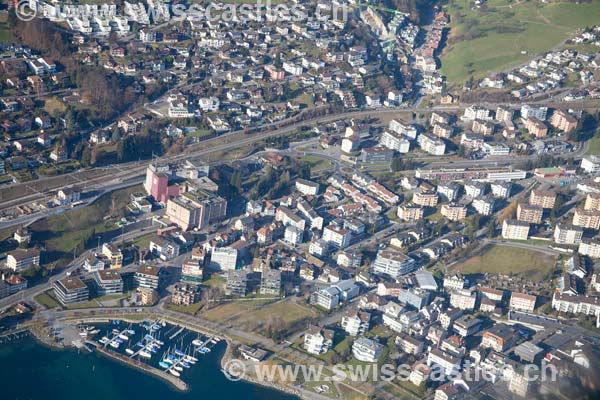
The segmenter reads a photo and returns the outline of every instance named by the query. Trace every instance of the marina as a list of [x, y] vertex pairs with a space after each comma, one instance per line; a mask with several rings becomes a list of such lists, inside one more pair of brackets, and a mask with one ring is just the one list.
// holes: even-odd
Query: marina
[[101, 323], [96, 326], [86, 325], [78, 325], [79, 336], [85, 339], [84, 345], [89, 351], [93, 347], [99, 353], [154, 375], [170, 383], [179, 390], [188, 390], [188, 385], [183, 379], [196, 364], [202, 361], [202, 357], [211, 352], [212, 348], [220, 342], [220, 338], [213, 336], [205, 336], [189, 330], [182, 326], [170, 324], [160, 319], [138, 323], [134, 323], [117, 320], [111, 320], [107, 323]]
[[[4, 345], [0, 345], [0, 362], [11, 367], [4, 370], [0, 377], [0, 384], [3, 388], [3, 399], [36, 399], [58, 398], [65, 400], [77, 400], [84, 396], [88, 400], [121, 400], [143, 398], [149, 400], [159, 400], [163, 399], [176, 400], [239, 398], [246, 400], [290, 400], [298, 398], [282, 392], [246, 382], [230, 382], [221, 372], [220, 360], [225, 351], [225, 345], [222, 341], [212, 348], [211, 352], [198, 358], [198, 362], [182, 374], [186, 387], [181, 389], [175, 386], [176, 377], [159, 368], [149, 369], [146, 360], [140, 362], [125, 355], [114, 351], [110, 346], [105, 350], [99, 344], [99, 350], [91, 353], [74, 349], [55, 349], [41, 344], [30, 337], [22, 337]], [[35, 378], [35, 384], [31, 384], [30, 378], [21, 374], [25, 367]], [[197, 338], [195, 331], [189, 338]], [[156, 359], [163, 358], [161, 353]], [[165, 344], [165, 352], [169, 345]]]

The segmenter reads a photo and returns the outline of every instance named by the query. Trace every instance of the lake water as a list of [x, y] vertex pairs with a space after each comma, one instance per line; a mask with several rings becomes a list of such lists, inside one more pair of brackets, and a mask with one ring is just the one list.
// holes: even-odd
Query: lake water
[[4, 400], [16, 399], [107, 400], [178, 400], [201, 399], [288, 400], [297, 399], [297, 397], [264, 387], [243, 382], [231, 382], [221, 373], [219, 362], [226, 348], [225, 343], [219, 343], [211, 353], [202, 356], [198, 363], [186, 373], [185, 380], [191, 388], [188, 392], [179, 392], [169, 384], [157, 378], [98, 354], [68, 350], [52, 349], [40, 344], [30, 337], [0, 345], [0, 365], [2, 365], [0, 376], [0, 398]]

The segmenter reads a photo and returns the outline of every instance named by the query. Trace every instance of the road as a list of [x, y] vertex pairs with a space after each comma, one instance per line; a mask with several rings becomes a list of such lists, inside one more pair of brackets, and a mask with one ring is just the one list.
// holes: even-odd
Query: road
[[[33, 297], [51, 288], [54, 282], [65, 277], [81, 266], [86, 258], [94, 253], [97, 249], [91, 249], [82, 253], [58, 273], [50, 276], [46, 282], [34, 286], [4, 298], [0, 299], [0, 310], [3, 310], [20, 301], [32, 301]], [[122, 238], [119, 236], [112, 241], [114, 242], [121, 240], [129, 241], [149, 233], [149, 231], [145, 229], [139, 229], [134, 231], [124, 234]]]
[[[379, 117], [410, 112], [453, 111], [459, 111], [469, 106], [468, 104], [455, 104], [430, 107], [408, 107], [388, 109], [378, 109], [354, 111], [348, 111], [315, 117], [300, 121], [291, 123], [291, 125], [240, 137], [241, 131], [233, 131], [188, 147], [182, 154], [157, 158], [158, 162], [176, 162], [191, 158], [207, 157], [212, 154], [252, 144], [262, 140], [294, 132], [301, 126], [324, 124], [341, 119], [372, 117]], [[114, 180], [124, 180], [139, 176], [140, 183], [147, 164], [138, 162], [130, 162], [111, 166], [93, 168], [85, 171], [99, 171], [99, 177], [78, 179], [76, 173], [66, 174], [73, 177], [73, 183], [48, 187], [46, 191], [59, 189], [70, 186], [74, 183], [86, 188], [98, 190], [105, 186], [107, 178]], [[461, 167], [499, 164], [505, 162], [515, 162], [515, 156], [508, 156], [491, 159], [439, 162], [429, 162], [430, 166], [444, 166]], [[36, 193], [15, 199], [0, 202], [0, 211], [19, 205], [44, 198], [45, 194]], [[514, 103], [484, 103], [480, 105], [490, 108], [494, 108], [500, 105], [516, 108], [520, 107], [522, 103], [516, 102]], [[32, 183], [18, 183], [8, 186], [12, 188], [20, 187], [25, 188]], [[589, 101], [567, 103], [570, 106], [585, 106]], [[576, 158], [586, 152], [582, 149], [579, 154], [570, 154]], [[49, 177], [43, 178], [35, 182], [53, 179]], [[278, 122], [278, 124], [293, 121], [290, 119]], [[598, 101], [594, 101], [593, 105], [598, 105]], [[550, 105], [546, 101], [540, 103]], [[566, 103], [558, 103], [564, 106]]]

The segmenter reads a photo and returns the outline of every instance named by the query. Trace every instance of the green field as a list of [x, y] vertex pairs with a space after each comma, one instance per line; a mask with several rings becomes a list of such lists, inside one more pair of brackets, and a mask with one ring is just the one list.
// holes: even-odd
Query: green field
[[579, 28], [594, 25], [600, 21], [600, 0], [593, 0], [589, 3], [582, 4], [553, 2], [546, 4], [536, 1], [489, 0], [480, 10], [471, 10], [471, 0], [449, 0], [446, 9], [451, 17], [450, 32], [447, 46], [441, 56], [442, 72], [447, 77], [449, 84], [459, 84], [465, 82], [472, 76], [476, 79], [484, 77], [493, 72], [500, 72], [525, 62], [538, 54], [560, 45]]
[[47, 309], [51, 309], [53, 308], [60, 307], [60, 305], [56, 299], [50, 293], [50, 291], [49, 291], [38, 294], [34, 298], [35, 301], [42, 306]]
[[[57, 262], [61, 264], [73, 258], [73, 248], [78, 248], [78, 254], [82, 251], [85, 245], [85, 240], [88, 239], [96, 245], [96, 237], [100, 234], [111, 231], [121, 231], [114, 222], [129, 201], [130, 194], [141, 190], [141, 185], [128, 188], [105, 194], [91, 205], [39, 220], [31, 225], [33, 240], [37, 242], [43, 242], [46, 247], [45, 258], [47, 262]], [[111, 212], [115, 214], [112, 218], [108, 218]], [[111, 210], [114, 204], [115, 209]]]
[[586, 154], [591, 155], [600, 155], [600, 138], [599, 136], [595, 136], [590, 139], [589, 143], [589, 147], [586, 153]]
[[452, 271], [459, 271], [465, 274], [488, 273], [518, 275], [536, 281], [547, 279], [552, 276], [557, 257], [548, 255], [537, 251], [514, 247], [489, 245], [481, 253], [453, 266]]

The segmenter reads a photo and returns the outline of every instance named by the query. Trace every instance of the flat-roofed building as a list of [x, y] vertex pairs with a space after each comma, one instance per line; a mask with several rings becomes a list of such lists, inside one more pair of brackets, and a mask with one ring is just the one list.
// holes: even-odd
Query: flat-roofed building
[[197, 259], [191, 258], [187, 258], [182, 264], [181, 281], [197, 283], [201, 283], [203, 279], [203, 268], [200, 261]]
[[456, 201], [458, 197], [460, 190], [460, 186], [454, 182], [445, 182], [447, 183], [442, 183], [437, 186], [437, 192], [446, 199], [451, 202]]
[[583, 236], [583, 228], [577, 226], [566, 224], [558, 223], [556, 226], [553, 237], [555, 242], [559, 244], [580, 244]]
[[539, 206], [522, 203], [519, 203], [517, 207], [517, 220], [530, 223], [536, 224], [540, 224], [542, 220], [543, 212], [543, 208]]
[[380, 139], [379, 143], [389, 149], [394, 150], [400, 153], [408, 153], [410, 148], [410, 142], [408, 138], [398, 133], [388, 130], [384, 130]]
[[449, 220], [452, 221], [459, 221], [465, 219], [467, 215], [467, 207], [463, 205], [455, 203], [448, 204], [443, 204], [441, 208], [441, 214]]
[[160, 282], [160, 267], [156, 266], [146, 265], [141, 265], [134, 275], [134, 281], [137, 287], [147, 288], [156, 290], [159, 286]]
[[318, 194], [319, 190], [319, 184], [315, 182], [300, 178], [299, 177], [296, 181], [295, 186], [296, 190], [305, 195], [309, 196], [309, 195], [313, 196]]
[[462, 310], [474, 310], [477, 300], [477, 292], [473, 290], [456, 290], [451, 292], [450, 297], [450, 303], [452, 307]]
[[502, 236], [504, 239], [517, 240], [527, 240], [528, 238], [530, 226], [528, 222], [510, 219], [504, 219], [502, 227]]
[[579, 246], [578, 251], [579, 255], [586, 255], [592, 258], [600, 258], [600, 237], [597, 236], [593, 238], [583, 238]]
[[397, 212], [397, 216], [403, 221], [417, 221], [422, 219], [424, 215], [424, 211], [423, 207], [413, 203], [409, 203], [399, 206], [398, 207]]
[[81, 279], [76, 277], [68, 277], [55, 281], [53, 284], [54, 293], [58, 301], [65, 306], [71, 304], [90, 300], [89, 299], [89, 289]]
[[556, 192], [549, 190], [535, 189], [531, 192], [529, 200], [529, 204], [539, 206], [546, 209], [553, 209], [556, 199]]
[[385, 274], [395, 278], [402, 275], [405, 275], [416, 270], [417, 268], [417, 264], [415, 260], [403, 253], [391, 250], [380, 250], [371, 267], [372, 273], [377, 274]]
[[333, 344], [334, 332], [333, 330], [322, 328], [314, 325], [310, 326], [304, 336], [304, 348], [307, 352], [311, 354], [320, 355], [325, 353], [331, 348]]
[[578, 226], [589, 229], [593, 229], [598, 230], [600, 227], [600, 211], [587, 210], [579, 208], [576, 208], [573, 217], [573, 225]]
[[576, 295], [555, 292], [552, 301], [552, 308], [559, 311], [577, 314], [593, 315], [595, 316], [600, 315], [600, 297], [596, 296]]
[[276, 269], [264, 268], [261, 273], [260, 293], [263, 294], [279, 295], [281, 291], [281, 271]]
[[200, 230], [205, 228], [211, 223], [225, 217], [227, 209], [227, 200], [212, 193], [198, 190], [199, 191], [189, 191], [176, 198], [172, 198], [167, 201], [166, 214], [171, 220], [184, 230], [188, 230], [196, 228]]
[[436, 207], [439, 199], [437, 193], [433, 191], [423, 191], [419, 192], [415, 192], [412, 199], [413, 203], [422, 206], [432, 207]]
[[221, 247], [213, 250], [211, 254], [211, 258], [210, 265], [211, 269], [216, 270], [227, 271], [232, 270], [237, 268], [238, 264], [238, 250], [234, 248], [230, 247]]
[[109, 270], [101, 270], [93, 272], [93, 277], [95, 285], [97, 289], [98, 295], [102, 296], [106, 295], [123, 293], [123, 280], [121, 276], [117, 271], [108, 269]]
[[459, 318], [453, 322], [452, 330], [462, 337], [467, 337], [479, 332], [483, 324], [483, 320], [479, 318], [472, 315], [466, 315]]
[[164, 261], [170, 260], [174, 258], [179, 256], [180, 251], [180, 247], [178, 243], [171, 239], [167, 237], [161, 236], [156, 235], [150, 239], [149, 245], [149, 249], [151, 253], [159, 258]]
[[482, 215], [487, 216], [491, 215], [493, 213], [495, 205], [495, 199], [491, 196], [487, 195], [483, 196], [473, 199], [472, 205], [476, 212]]
[[248, 270], [236, 270], [232, 269], [227, 271], [227, 280], [225, 292], [228, 295], [240, 297], [244, 297], [246, 294], [248, 278]]
[[535, 308], [537, 297], [533, 295], [525, 294], [524, 293], [512, 292], [511, 295], [509, 305], [510, 309], [520, 311], [533, 312]]
[[523, 361], [531, 363], [537, 363], [540, 359], [542, 355], [543, 349], [532, 342], [528, 341], [529, 342], [524, 342], [515, 347], [514, 354], [519, 357]]
[[460, 358], [451, 355], [437, 348], [433, 348], [429, 353], [427, 357], [427, 365], [430, 367], [434, 366], [438, 366], [443, 370], [446, 375], [450, 375], [455, 376], [459, 373], [460, 369]]
[[492, 182], [490, 186], [491, 186], [491, 192], [494, 197], [498, 198], [502, 198], [506, 199], [506, 198], [510, 197], [510, 193], [512, 188], [512, 184], [509, 182]]
[[375, 340], [366, 338], [361, 336], [355, 340], [352, 346], [352, 351], [353, 355], [357, 360], [365, 362], [373, 363], [377, 362], [382, 353], [384, 346]]
[[33, 266], [40, 266], [40, 261], [41, 251], [38, 249], [17, 249], [7, 254], [6, 267], [14, 271], [23, 271]]
[[585, 210], [600, 211], [600, 193], [592, 192], [591, 192], [587, 194], [585, 203], [584, 208]]
[[429, 135], [424, 133], [418, 134], [417, 142], [423, 151], [433, 155], [443, 155], [445, 152], [446, 145], [444, 141], [434, 136]]
[[104, 243], [102, 247], [102, 255], [106, 257], [111, 269], [115, 269], [123, 267], [123, 255], [120, 249], [116, 246], [112, 244], [108, 243]]
[[171, 296], [171, 303], [177, 305], [181, 305], [188, 306], [197, 303], [200, 299], [200, 291], [199, 286], [195, 285], [183, 284], [177, 284], [174, 288], [173, 292]]

